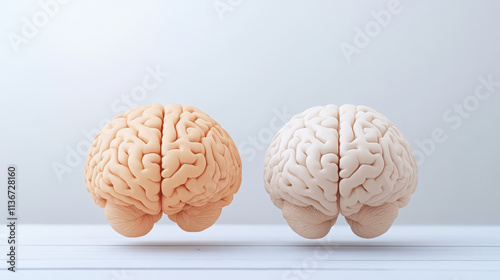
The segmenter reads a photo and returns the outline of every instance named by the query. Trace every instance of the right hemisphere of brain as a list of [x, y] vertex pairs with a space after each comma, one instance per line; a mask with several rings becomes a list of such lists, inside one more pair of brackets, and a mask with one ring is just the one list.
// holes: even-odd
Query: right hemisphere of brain
[[218, 218], [223, 207], [228, 205], [241, 184], [241, 160], [235, 144], [227, 132], [209, 116], [194, 107], [171, 104], [165, 107], [159, 104], [148, 106], [139, 106], [117, 116], [98, 133], [89, 151], [85, 166], [85, 175], [86, 187], [96, 204], [104, 208], [106, 217], [114, 229], [123, 235], [132, 237], [146, 235], [164, 213], [186, 231], [201, 231], [212, 225]]
[[409, 145], [405, 138], [387, 118], [372, 109], [365, 106], [344, 105], [340, 107], [330, 105], [322, 107], [313, 107], [292, 118], [275, 136], [265, 158], [264, 179], [265, 187], [275, 205], [282, 210], [284, 217], [293, 230], [306, 238], [320, 238], [326, 235], [336, 221], [339, 214], [344, 216], [355, 234], [361, 237], [368, 238], [379, 236], [388, 230], [397, 216], [399, 209], [407, 204], [417, 185], [417, 166]]

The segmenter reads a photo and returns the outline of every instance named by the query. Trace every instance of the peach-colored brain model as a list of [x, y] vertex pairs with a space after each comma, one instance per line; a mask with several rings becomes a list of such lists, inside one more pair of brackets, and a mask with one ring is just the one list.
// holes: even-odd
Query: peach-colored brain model
[[293, 117], [275, 136], [265, 158], [264, 179], [266, 189], [275, 205], [282, 210], [283, 216], [294, 231], [305, 238], [320, 238], [325, 236], [336, 221], [339, 214], [344, 216], [355, 234], [361, 237], [368, 238], [379, 236], [388, 230], [397, 216], [399, 209], [407, 204], [417, 185], [417, 166], [409, 144], [393, 124], [385, 117], [372, 109], [364, 106], [344, 105], [340, 107], [330, 105], [322, 107], [313, 107]]
[[149, 106], [139, 106], [117, 116], [98, 133], [89, 151], [85, 166], [85, 176], [86, 186], [95, 203], [104, 208], [106, 217], [115, 230], [125, 236], [135, 237], [147, 234], [164, 213], [186, 231], [201, 231], [211, 226], [218, 218], [223, 207], [230, 204], [241, 183], [241, 160], [235, 144], [227, 132], [208, 115], [194, 107], [172, 104], [165, 106], [156, 104]]

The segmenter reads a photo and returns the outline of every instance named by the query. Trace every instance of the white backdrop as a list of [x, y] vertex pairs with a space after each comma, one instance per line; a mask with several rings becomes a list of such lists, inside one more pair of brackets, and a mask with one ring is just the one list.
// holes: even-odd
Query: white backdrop
[[[232, 204], [223, 210], [219, 223], [284, 223], [281, 212], [273, 206], [264, 189], [262, 178], [263, 158], [272, 136], [288, 118], [312, 106], [350, 103], [370, 106], [390, 118], [410, 142], [419, 162], [419, 185], [409, 205], [401, 210], [397, 224], [500, 224], [500, 206], [498, 124], [500, 120], [500, 1], [392, 1], [313, 1], [217, 0], [195, 1], [68, 1], [42, 0], [38, 1], [3, 1], [0, 5], [0, 66], [1, 162], [0, 181], [6, 182], [6, 165], [16, 163], [19, 169], [19, 215], [21, 223], [106, 223], [102, 209], [94, 204], [85, 188], [83, 173], [84, 159], [89, 142], [103, 122], [131, 106], [156, 103], [193, 105], [208, 113], [229, 132], [239, 147], [243, 162], [243, 183]], [[143, 85], [145, 78], [155, 82], [147, 90]], [[5, 199], [1, 198], [0, 213], [5, 214]]]

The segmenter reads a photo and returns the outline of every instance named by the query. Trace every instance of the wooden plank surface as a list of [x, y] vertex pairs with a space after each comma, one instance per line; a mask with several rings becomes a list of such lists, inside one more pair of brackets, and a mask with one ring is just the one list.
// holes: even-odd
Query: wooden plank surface
[[327, 237], [320, 240], [305, 240], [283, 225], [217, 225], [201, 233], [187, 233], [172, 225], [157, 225], [147, 236], [139, 238], [126, 238], [116, 233], [107, 225], [21, 225], [18, 230], [18, 272], [12, 273], [6, 270], [6, 256], [7, 248], [4, 237], [0, 247], [2, 261], [0, 279], [32, 279], [35, 274], [40, 279], [56, 279], [54, 273], [67, 280], [72, 274], [74, 279], [143, 279], [163, 275], [200, 278], [234, 279], [236, 274], [241, 279], [320, 279], [329, 275], [351, 279], [365, 279], [377, 275], [384, 279], [398, 279], [403, 275], [408, 279], [478, 279], [500, 279], [500, 227], [395, 226], [383, 236], [373, 239], [362, 239], [354, 235], [347, 226], [337, 225]]

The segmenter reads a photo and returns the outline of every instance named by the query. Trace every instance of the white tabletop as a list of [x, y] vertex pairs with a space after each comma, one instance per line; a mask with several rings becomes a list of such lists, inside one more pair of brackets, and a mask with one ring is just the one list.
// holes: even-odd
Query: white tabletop
[[187, 233], [172, 225], [158, 225], [146, 236], [139, 238], [125, 238], [106, 225], [20, 225], [18, 229], [17, 273], [6, 271], [6, 230], [2, 231], [0, 279], [101, 279], [114, 280], [161, 279], [235, 279], [325, 279], [423, 279], [500, 279], [500, 226], [486, 227], [395, 226], [383, 236], [373, 239], [362, 239], [354, 235], [347, 226], [335, 225], [328, 236], [319, 240], [303, 239], [285, 225], [216, 225], [206, 231], [198, 233]]

